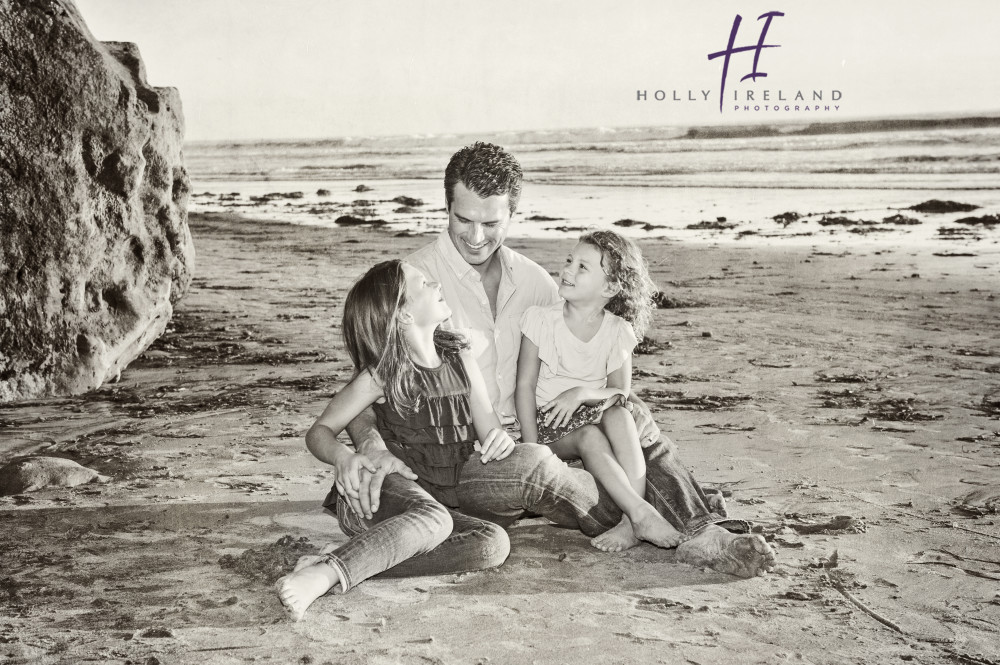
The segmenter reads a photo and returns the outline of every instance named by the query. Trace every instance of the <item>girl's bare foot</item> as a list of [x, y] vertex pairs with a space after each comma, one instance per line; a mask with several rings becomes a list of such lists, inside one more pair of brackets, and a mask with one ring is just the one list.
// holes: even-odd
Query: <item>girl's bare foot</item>
[[717, 571], [746, 578], [757, 576], [772, 568], [775, 563], [775, 553], [760, 534], [733, 534], [715, 525], [709, 525], [701, 533], [677, 546], [676, 561], [702, 567], [709, 567]]
[[632, 517], [631, 521], [635, 537], [663, 548], [675, 548], [683, 541], [683, 536], [650, 504], [643, 502]]
[[626, 515], [623, 515], [621, 521], [614, 527], [592, 539], [590, 542], [593, 547], [606, 552], [618, 552], [626, 550], [639, 544], [639, 540], [634, 533], [632, 523]]
[[608, 552], [616, 552], [625, 550], [638, 545], [640, 541], [646, 541], [663, 548], [674, 548], [684, 539], [682, 535], [648, 503], [643, 502], [634, 512], [633, 519], [624, 514], [618, 525], [591, 540], [592, 547]]
[[300, 569], [278, 580], [276, 586], [279, 598], [292, 621], [300, 621], [308, 608], [314, 601], [329, 591], [337, 584], [342, 584], [338, 571], [324, 560]]

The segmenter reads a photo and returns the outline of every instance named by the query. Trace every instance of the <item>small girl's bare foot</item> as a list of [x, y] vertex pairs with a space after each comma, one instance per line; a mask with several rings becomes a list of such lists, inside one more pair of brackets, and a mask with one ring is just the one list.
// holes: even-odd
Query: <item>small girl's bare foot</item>
[[637, 511], [631, 521], [635, 537], [663, 548], [675, 548], [683, 541], [683, 536], [661, 515], [649, 503], [643, 503]]
[[593, 547], [606, 552], [617, 552], [626, 550], [639, 544], [639, 540], [634, 533], [632, 523], [626, 515], [623, 515], [621, 521], [614, 527], [594, 538], [590, 542]]
[[275, 585], [281, 602], [292, 621], [300, 621], [311, 604], [341, 581], [336, 569], [329, 565], [325, 561], [305, 567], [279, 579]]
[[760, 534], [733, 534], [715, 525], [709, 525], [700, 534], [678, 546], [676, 560], [696, 566], [707, 566], [717, 571], [746, 578], [757, 576], [772, 568], [775, 563], [775, 553]]

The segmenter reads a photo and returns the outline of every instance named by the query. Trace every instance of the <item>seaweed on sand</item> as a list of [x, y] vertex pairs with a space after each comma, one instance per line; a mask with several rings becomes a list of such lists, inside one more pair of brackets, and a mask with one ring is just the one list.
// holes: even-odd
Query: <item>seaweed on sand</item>
[[982, 226], [991, 230], [995, 226], [1000, 225], [1000, 215], [996, 214], [977, 217], [967, 217], [956, 220], [955, 223], [973, 226]]
[[653, 295], [653, 302], [658, 309], [671, 309], [684, 308], [703, 307], [706, 303], [670, 296], [661, 290]]
[[945, 201], [932, 199], [910, 207], [907, 209], [919, 212], [930, 213], [939, 213], [968, 212], [979, 208], [979, 206], [952, 201]]
[[793, 211], [782, 213], [771, 217], [774, 221], [781, 224], [785, 227], [794, 222], [798, 221], [801, 217], [800, 213]]
[[875, 377], [858, 373], [836, 374], [830, 374], [819, 371], [816, 375], [816, 380], [822, 383], [867, 383], [874, 380]]
[[914, 218], [899, 214], [894, 215], [883, 218], [882, 222], [883, 224], [904, 225], [920, 225], [922, 222]]
[[274, 543], [257, 550], [249, 548], [238, 556], [224, 555], [219, 559], [219, 564], [222, 568], [233, 571], [249, 580], [267, 585], [273, 584], [281, 577], [291, 571], [300, 556], [314, 554], [319, 550], [305, 537], [295, 538], [290, 535], [284, 535]]
[[912, 422], [913, 421], [929, 421], [943, 419], [943, 415], [918, 411], [915, 407], [919, 404], [915, 398], [888, 398], [869, 405], [869, 410], [865, 415], [865, 419]]
[[847, 227], [864, 226], [868, 226], [877, 224], [877, 222], [865, 220], [854, 220], [841, 216], [829, 216], [825, 215], [817, 221], [820, 226], [843, 226]]
[[696, 223], [687, 225], [685, 229], [692, 230], [727, 230], [735, 228], [737, 224], [724, 221], [724, 218], [719, 218], [723, 220], [723, 221], [700, 221]]
[[819, 391], [818, 396], [822, 401], [820, 405], [823, 408], [833, 408], [840, 409], [866, 407], [870, 402], [870, 397], [865, 393], [849, 389], [839, 391], [833, 391], [825, 390]]
[[996, 418], [1000, 418], [1000, 388], [996, 388], [984, 395], [977, 409], [989, 417]]
[[644, 336], [635, 348], [635, 354], [640, 355], [651, 355], [671, 346], [671, 342], [660, 342], [651, 338]]
[[647, 389], [640, 392], [640, 396], [645, 400], [653, 402], [657, 407], [699, 411], [729, 409], [752, 400], [752, 396], [744, 395], [707, 395], [691, 396], [679, 391], [652, 389]]

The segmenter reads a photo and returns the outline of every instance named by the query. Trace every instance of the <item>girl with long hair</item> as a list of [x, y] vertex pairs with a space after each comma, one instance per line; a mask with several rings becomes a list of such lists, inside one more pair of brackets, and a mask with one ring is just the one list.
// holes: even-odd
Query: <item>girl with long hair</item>
[[[336, 485], [325, 505], [335, 508], [342, 527], [353, 538], [339, 548], [327, 547], [316, 557], [304, 557], [294, 572], [278, 581], [279, 597], [292, 618], [298, 621], [313, 601], [331, 590], [344, 593], [367, 578], [386, 571], [402, 576], [459, 572], [501, 565], [509, 552], [509, 540], [500, 526], [459, 513], [458, 483], [464, 466], [474, 460], [484, 464], [507, 458], [515, 447], [492, 408], [480, 371], [462, 335], [440, 327], [452, 314], [437, 283], [429, 282], [420, 270], [396, 259], [375, 265], [352, 287], [345, 301], [342, 330], [345, 343], [357, 374], [332, 400], [306, 435], [307, 447], [316, 457], [336, 467]], [[375, 475], [377, 468], [370, 456], [358, 453], [337, 441], [337, 435], [371, 404], [388, 451], [402, 462], [383, 481], [378, 509], [365, 516], [352, 514], [345, 496], [357, 496], [366, 476], [361, 469]]]

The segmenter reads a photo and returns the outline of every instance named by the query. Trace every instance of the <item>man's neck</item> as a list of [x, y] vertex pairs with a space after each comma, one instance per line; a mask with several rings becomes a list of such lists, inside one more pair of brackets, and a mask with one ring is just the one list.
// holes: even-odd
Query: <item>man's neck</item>
[[501, 266], [501, 260], [499, 256], [502, 247], [499, 247], [487, 260], [480, 264], [470, 264], [479, 274], [482, 280], [486, 280], [488, 276], [495, 275]]
[[502, 248], [498, 248], [498, 250], [492, 254], [488, 260], [478, 265], [473, 265], [473, 267], [479, 274], [485, 292], [490, 305], [492, 315], [495, 319], [497, 311], [497, 303], [502, 273], [502, 266], [501, 259], [498, 255]]

